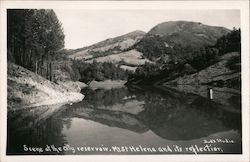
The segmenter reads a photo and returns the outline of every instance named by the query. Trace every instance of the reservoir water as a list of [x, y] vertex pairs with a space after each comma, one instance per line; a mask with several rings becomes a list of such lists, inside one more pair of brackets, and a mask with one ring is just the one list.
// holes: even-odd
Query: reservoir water
[[242, 154], [241, 95], [239, 91], [227, 88], [213, 88], [213, 99], [211, 99], [206, 87], [180, 86], [182, 87], [125, 87], [118, 89], [83, 89], [82, 92], [85, 96], [84, 100], [78, 103], [63, 105], [43, 106], [8, 112], [7, 155], [48, 154], [197, 154]]

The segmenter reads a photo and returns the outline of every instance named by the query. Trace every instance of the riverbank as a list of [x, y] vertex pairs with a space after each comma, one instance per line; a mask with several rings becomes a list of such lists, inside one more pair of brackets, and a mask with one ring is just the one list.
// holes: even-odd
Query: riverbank
[[34, 107], [46, 105], [52, 105], [57, 104], [77, 102], [81, 101], [85, 97], [80, 92], [83, 85], [79, 83], [75, 84], [73, 82], [67, 83], [68, 82], [61, 83], [63, 82], [55, 83], [50, 81], [22, 67], [12, 63], [8, 62], [7, 83], [7, 98], [8, 110], [13, 110], [25, 108], [30, 107]]

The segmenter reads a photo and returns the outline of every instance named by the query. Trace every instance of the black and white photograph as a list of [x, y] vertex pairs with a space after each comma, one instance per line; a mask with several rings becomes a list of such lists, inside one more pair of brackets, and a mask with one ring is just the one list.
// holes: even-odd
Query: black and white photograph
[[[47, 157], [47, 155], [56, 155], [63, 158], [72, 155], [81, 157], [99, 155], [125, 155], [130, 157], [148, 155], [156, 156], [161, 155], [181, 156], [190, 155], [196, 156], [203, 155], [209, 156], [217, 155], [230, 156], [235, 155], [235, 161], [240, 161], [249, 156], [249, 141], [244, 138], [249, 136], [249, 110], [248, 103], [244, 103], [244, 98], [249, 97], [249, 87], [245, 84], [249, 77], [249, 52], [243, 40], [249, 40], [249, 34], [243, 21], [244, 13], [240, 7], [221, 8], [215, 7], [192, 8], [187, 4], [187, 9], [183, 8], [158, 7], [167, 5], [163, 2], [158, 2], [150, 8], [149, 2], [142, 2], [135, 3], [129, 1], [127, 9], [123, 3], [113, 2], [99, 2], [105, 5], [98, 5], [98, 2], [88, 2], [85, 7], [75, 7], [53, 5], [29, 7], [5, 7], [6, 37], [1, 37], [5, 42], [5, 54], [6, 84], [6, 107], [1, 107], [6, 114], [1, 113], [1, 117], [5, 115], [5, 144], [3, 152], [6, 157]], [[242, 4], [250, 4], [246, 1], [241, 1]], [[210, 3], [216, 7], [215, 2]]]

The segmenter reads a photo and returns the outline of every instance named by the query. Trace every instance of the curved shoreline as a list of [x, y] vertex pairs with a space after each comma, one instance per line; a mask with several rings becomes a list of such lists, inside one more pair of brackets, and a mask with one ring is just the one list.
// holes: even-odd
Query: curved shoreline
[[22, 109], [24, 108], [41, 106], [50, 105], [60, 104], [64, 104], [81, 101], [84, 97], [84, 95], [80, 93], [81, 88], [84, 83], [65, 82], [55, 83], [48, 80], [22, 67], [9, 62], [8, 67], [8, 87], [7, 85], [8, 92], [7, 94], [8, 110]]

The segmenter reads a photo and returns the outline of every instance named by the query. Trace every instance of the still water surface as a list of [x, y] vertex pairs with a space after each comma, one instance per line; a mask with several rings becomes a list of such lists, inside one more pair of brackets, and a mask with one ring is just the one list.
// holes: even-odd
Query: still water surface
[[[40, 154], [148, 154], [152, 153], [156, 154], [161, 153], [165, 154], [202, 153], [241, 153], [241, 100], [240, 93], [235, 90], [223, 88], [213, 88], [213, 100], [209, 99], [209, 95], [206, 87], [180, 87], [176, 88], [156, 87], [125, 87], [118, 89], [99, 89], [95, 90], [87, 89], [82, 90], [86, 97], [81, 102], [70, 105], [56, 105], [48, 107], [37, 107], [8, 113], [8, 127], [7, 154], [39, 154], [34, 148], [40, 148], [45, 149], [46, 145], [51, 146], [56, 148], [60, 147], [65, 149], [59, 150], [44, 151]], [[91, 150], [92, 146], [100, 149], [98, 150]], [[33, 151], [27, 150], [28, 149], [33, 149]], [[106, 147], [108, 150], [104, 151]]]

